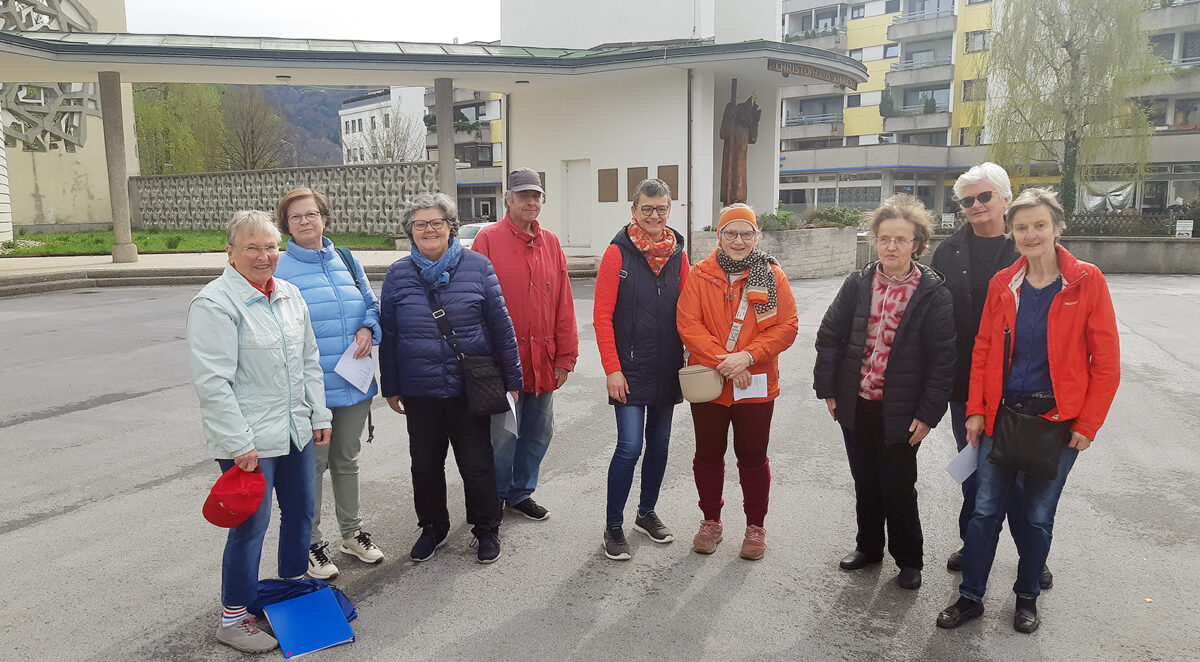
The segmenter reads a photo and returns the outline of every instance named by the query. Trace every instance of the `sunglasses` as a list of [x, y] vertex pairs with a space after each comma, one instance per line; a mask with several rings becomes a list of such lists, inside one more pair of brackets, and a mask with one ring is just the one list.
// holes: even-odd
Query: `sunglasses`
[[963, 209], [966, 209], [974, 206], [977, 200], [981, 203], [985, 204], [989, 202], [995, 193], [994, 191], [986, 191], [975, 196], [967, 196], [957, 200]]

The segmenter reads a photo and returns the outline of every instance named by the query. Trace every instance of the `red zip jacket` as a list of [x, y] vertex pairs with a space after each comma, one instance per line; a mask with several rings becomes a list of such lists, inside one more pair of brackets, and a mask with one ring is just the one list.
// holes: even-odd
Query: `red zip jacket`
[[[1052, 301], [1048, 317], [1047, 339], [1050, 374], [1057, 407], [1042, 416], [1051, 420], [1073, 420], [1072, 429], [1093, 440], [1105, 419], [1118, 387], [1120, 378], [1120, 352], [1115, 313], [1105, 278], [1095, 265], [1079, 260], [1059, 244], [1057, 257], [1064, 285]], [[974, 342], [967, 415], [984, 414], [986, 434], [992, 435], [994, 421], [1002, 396], [1004, 373], [1004, 330], [1015, 328], [1020, 286], [1025, 276], [1028, 260], [1022, 256], [1010, 267], [999, 272], [991, 279], [978, 334]]]
[[488, 257], [493, 263], [516, 334], [524, 380], [523, 391], [538, 394], [557, 389], [553, 369], [562, 368], [573, 372], [578, 355], [578, 338], [573, 301], [564, 253], [557, 237], [534, 221], [531, 234], [524, 233], [507, 214], [501, 221], [480, 231], [472, 243], [472, 249]]

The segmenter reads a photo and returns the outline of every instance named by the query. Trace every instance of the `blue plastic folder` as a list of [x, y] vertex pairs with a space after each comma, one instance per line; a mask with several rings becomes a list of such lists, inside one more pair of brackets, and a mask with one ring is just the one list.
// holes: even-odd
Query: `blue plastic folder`
[[264, 610], [285, 659], [355, 641], [355, 636], [332, 590], [328, 587], [318, 591], [266, 606]]

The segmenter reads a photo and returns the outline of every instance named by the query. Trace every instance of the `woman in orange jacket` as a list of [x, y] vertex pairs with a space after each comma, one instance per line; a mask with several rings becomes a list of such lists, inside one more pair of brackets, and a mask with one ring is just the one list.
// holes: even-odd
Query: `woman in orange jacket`
[[[1013, 625], [1017, 631], [1031, 633], [1041, 625], [1036, 606], [1040, 576], [1049, 551], [1057, 505], [1067, 477], [1080, 451], [1088, 449], [1104, 420], [1117, 390], [1120, 376], [1119, 342], [1113, 305], [1104, 276], [1096, 266], [1077, 259], [1057, 242], [1064, 225], [1064, 212], [1053, 192], [1034, 188], [1022, 192], [1006, 211], [1021, 259], [992, 278], [973, 352], [966, 425], [967, 439], [979, 449], [978, 476], [979, 488], [965, 541], [960, 599], [939, 613], [937, 626], [953, 629], [983, 613], [982, 601], [1008, 499], [1016, 481], [1023, 476], [1024, 490], [1018, 498], [1020, 517], [1009, 525], [1025, 529], [1018, 539], [1019, 565], [1014, 590], [1017, 596]], [[1048, 480], [990, 462], [995, 418], [1001, 405], [1017, 412], [1069, 425], [1069, 444], [1046, 449], [1058, 454], [1057, 477]]]
[[[719, 397], [710, 402], [691, 404], [697, 446], [693, 466], [703, 520], [692, 544], [696, 553], [711, 554], [722, 539], [721, 511], [724, 462], [731, 422], [734, 430], [734, 451], [736, 456], [748, 524], [740, 556], [752, 560], [761, 558], [766, 550], [764, 522], [768, 506], [770, 475], [767, 448], [774, 401], [779, 394], [777, 355], [792, 345], [798, 331], [797, 308], [788, 280], [776, 259], [757, 248], [758, 226], [754, 210], [742, 203], [723, 209], [718, 224], [719, 248], [693, 267], [680, 293], [677, 311], [678, 332], [689, 355], [688, 364], [713, 367], [727, 380]], [[725, 349], [731, 334], [737, 334], [733, 351]]]

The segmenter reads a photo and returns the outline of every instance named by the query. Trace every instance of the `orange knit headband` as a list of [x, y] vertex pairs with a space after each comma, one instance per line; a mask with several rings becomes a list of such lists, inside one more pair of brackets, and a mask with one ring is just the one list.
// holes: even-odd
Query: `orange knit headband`
[[743, 207], [735, 207], [725, 211], [720, 217], [717, 230], [720, 231], [727, 224], [732, 221], [745, 221], [750, 223], [756, 231], [759, 230], [755, 213], [751, 209]]

